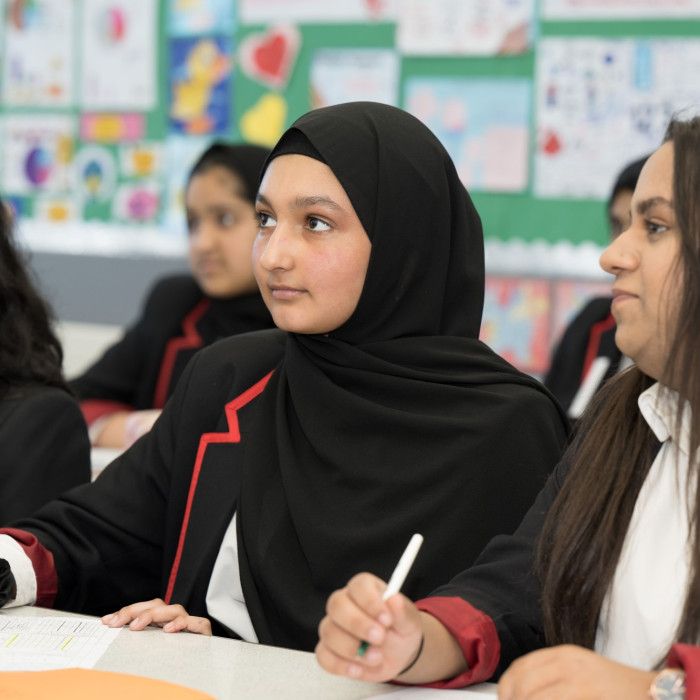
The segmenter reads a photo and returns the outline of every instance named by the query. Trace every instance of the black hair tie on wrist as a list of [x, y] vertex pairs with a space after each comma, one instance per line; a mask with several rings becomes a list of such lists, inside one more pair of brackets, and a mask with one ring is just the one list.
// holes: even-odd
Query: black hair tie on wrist
[[3, 606], [10, 601], [16, 599], [16, 582], [9, 563], [6, 559], [0, 558], [0, 607]]
[[423, 650], [424, 644], [424, 634], [422, 634], [419, 646], [416, 654], [412, 661], [397, 675], [402, 675], [409, 671], [417, 662]]

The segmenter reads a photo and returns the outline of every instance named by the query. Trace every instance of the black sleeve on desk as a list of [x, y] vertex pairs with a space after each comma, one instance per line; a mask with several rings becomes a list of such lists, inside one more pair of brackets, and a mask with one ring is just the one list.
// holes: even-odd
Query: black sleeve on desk
[[7, 560], [0, 558], [0, 606], [3, 606], [10, 601], [16, 599], [16, 582], [9, 563]]

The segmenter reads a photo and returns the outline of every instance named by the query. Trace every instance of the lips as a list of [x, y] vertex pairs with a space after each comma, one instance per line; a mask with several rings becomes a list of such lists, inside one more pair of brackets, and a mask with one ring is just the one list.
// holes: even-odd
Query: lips
[[613, 302], [613, 306], [627, 300], [636, 298], [638, 296], [626, 290], [613, 288], [612, 290]]
[[268, 285], [273, 298], [279, 300], [294, 300], [305, 294], [305, 290], [304, 290], [283, 285]]

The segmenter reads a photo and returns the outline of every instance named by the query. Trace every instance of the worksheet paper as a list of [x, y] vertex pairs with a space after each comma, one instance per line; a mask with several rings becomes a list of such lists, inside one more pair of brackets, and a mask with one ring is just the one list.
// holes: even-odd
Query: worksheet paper
[[81, 618], [0, 616], [0, 671], [27, 671], [50, 670], [69, 668], [92, 668], [116, 637], [121, 630], [107, 627], [98, 620]]
[[373, 696], [373, 700], [441, 700], [445, 700], [446, 697], [457, 699], [486, 700], [487, 696], [496, 697], [497, 693], [497, 685], [492, 683], [483, 683], [468, 688], [451, 690], [447, 691], [435, 689], [413, 687], [409, 688], [403, 688], [397, 692], [393, 692], [376, 696]]

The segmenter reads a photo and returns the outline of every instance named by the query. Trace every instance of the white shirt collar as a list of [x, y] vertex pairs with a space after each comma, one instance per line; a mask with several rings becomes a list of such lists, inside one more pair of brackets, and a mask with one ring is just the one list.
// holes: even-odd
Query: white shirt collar
[[676, 418], [677, 412], [678, 393], [664, 386], [657, 382], [642, 393], [637, 400], [640, 411], [658, 440], [663, 443], [670, 439], [676, 444], [684, 454], [688, 455], [689, 441], [689, 427], [691, 415], [691, 408], [687, 403], [684, 409], [679, 435]]

